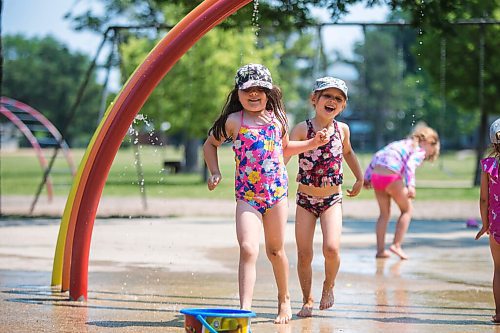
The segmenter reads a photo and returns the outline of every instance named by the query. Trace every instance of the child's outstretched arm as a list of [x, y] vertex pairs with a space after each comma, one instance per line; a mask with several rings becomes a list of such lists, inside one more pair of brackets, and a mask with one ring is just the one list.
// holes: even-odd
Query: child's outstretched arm
[[290, 134], [290, 139], [287, 134], [283, 139], [283, 151], [286, 163], [290, 158], [291, 156], [296, 155], [309, 150], [316, 148], [329, 142], [330, 138], [327, 129], [316, 132], [315, 137], [311, 139], [307, 139], [307, 126], [305, 122], [301, 122], [295, 126], [292, 130]]
[[349, 128], [347, 124], [339, 123], [342, 127], [342, 131], [344, 135], [343, 142], [343, 155], [345, 160], [356, 179], [356, 180], [351, 189], [346, 189], [348, 196], [353, 197], [359, 194], [363, 186], [363, 173], [358, 159], [351, 145], [350, 140], [350, 133]]
[[480, 192], [480, 212], [482, 223], [482, 228], [477, 234], [475, 238], [476, 240], [480, 238], [485, 233], [489, 234], [489, 229], [488, 206], [488, 199], [489, 195], [488, 190], [489, 176], [486, 172], [482, 171], [481, 175]]

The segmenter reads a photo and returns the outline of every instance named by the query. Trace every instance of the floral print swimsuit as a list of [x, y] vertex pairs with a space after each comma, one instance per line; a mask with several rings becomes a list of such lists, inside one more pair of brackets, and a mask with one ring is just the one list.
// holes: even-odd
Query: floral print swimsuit
[[[309, 186], [322, 187], [334, 185], [341, 185], [343, 181], [343, 172], [342, 168], [343, 152], [343, 144], [337, 122], [334, 119], [333, 123], [335, 130], [328, 143], [315, 149], [299, 154], [299, 171], [297, 177], [297, 182]], [[296, 204], [318, 217], [330, 207], [338, 203], [342, 202], [342, 194], [338, 193], [325, 197], [319, 197], [311, 196], [301, 192], [297, 192]], [[307, 138], [310, 139], [315, 136], [315, 132], [311, 119], [306, 119], [307, 129]]]
[[260, 126], [250, 126], [245, 124], [243, 118], [243, 111], [241, 111], [241, 125], [238, 133], [233, 145], [233, 150], [235, 154], [236, 167], [235, 174], [235, 191], [236, 201], [241, 200], [248, 203], [263, 215], [284, 197], [287, 195], [288, 183], [288, 178], [283, 156], [282, 137], [282, 132], [279, 125], [274, 120], [268, 124]]

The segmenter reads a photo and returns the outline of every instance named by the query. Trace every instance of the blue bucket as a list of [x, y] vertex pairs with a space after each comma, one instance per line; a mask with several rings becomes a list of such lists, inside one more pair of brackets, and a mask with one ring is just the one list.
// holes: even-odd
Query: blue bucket
[[180, 312], [185, 315], [185, 331], [189, 333], [206, 333], [204, 332], [217, 333], [221, 332], [228, 333], [250, 333], [250, 318], [257, 316], [254, 312], [246, 310], [219, 308], [209, 308], [205, 309], [199, 308], [190, 308], [186, 309], [182, 309]]

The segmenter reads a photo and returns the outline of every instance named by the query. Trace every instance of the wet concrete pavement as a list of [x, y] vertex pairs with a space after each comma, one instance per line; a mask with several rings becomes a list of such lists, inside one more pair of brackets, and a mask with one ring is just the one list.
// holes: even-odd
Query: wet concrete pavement
[[[238, 253], [233, 219], [201, 218], [100, 219], [95, 222], [89, 266], [89, 298], [87, 302], [69, 302], [67, 294], [49, 286], [58, 224], [58, 219], [0, 220], [0, 332], [183, 332], [184, 317], [178, 310], [185, 308], [238, 307], [237, 270]], [[335, 306], [327, 311], [315, 310], [314, 317], [305, 319], [295, 317], [289, 325], [272, 324], [276, 311], [276, 291], [271, 267], [262, 248], [258, 263], [258, 274], [253, 309], [257, 314], [251, 325], [253, 332], [322, 332], [444, 332], [500, 332], [500, 328], [489, 322], [494, 309], [491, 287], [492, 265], [487, 238], [474, 242], [475, 229], [467, 229], [464, 221], [413, 221], [404, 247], [411, 258], [405, 262], [394, 257], [384, 260], [374, 259], [374, 221], [345, 220], [342, 240], [342, 262], [335, 289]], [[301, 295], [296, 273], [296, 258], [292, 222], [287, 229], [287, 251], [291, 266], [290, 287], [294, 315], [300, 307]], [[314, 263], [314, 295], [319, 300], [323, 271], [320, 243], [316, 243]], [[320, 241], [319, 228], [315, 240]]]

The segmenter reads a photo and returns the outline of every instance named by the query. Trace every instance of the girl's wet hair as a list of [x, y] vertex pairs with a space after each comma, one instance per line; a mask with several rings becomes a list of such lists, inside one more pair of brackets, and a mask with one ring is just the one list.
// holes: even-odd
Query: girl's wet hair
[[[221, 113], [208, 132], [208, 135], [213, 135], [216, 140], [220, 140], [223, 138], [227, 141], [231, 141], [232, 138], [228, 136], [225, 129], [225, 125], [228, 117], [230, 114], [242, 111], [243, 107], [238, 96], [238, 87], [236, 84], [229, 94]], [[266, 106], [266, 110], [272, 111], [282, 126], [282, 136], [284, 136], [288, 130], [288, 123], [284, 104], [282, 98], [282, 94], [281, 89], [277, 86], [273, 85], [272, 89], [263, 88], [268, 100]]]
[[438, 133], [432, 128], [428, 126], [423, 122], [416, 125], [413, 131], [410, 136], [412, 138], [418, 140], [418, 142], [427, 142], [435, 147], [433, 153], [428, 156], [426, 156], [426, 160], [432, 161], [436, 160], [439, 156], [440, 152], [440, 142]]

